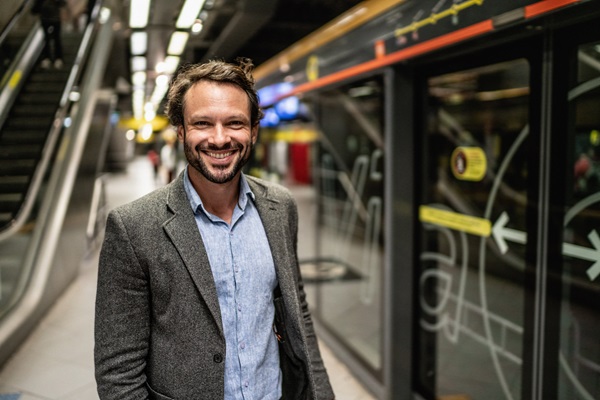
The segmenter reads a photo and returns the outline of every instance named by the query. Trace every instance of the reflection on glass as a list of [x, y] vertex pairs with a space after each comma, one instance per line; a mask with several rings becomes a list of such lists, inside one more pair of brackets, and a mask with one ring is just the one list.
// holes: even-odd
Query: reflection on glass
[[382, 310], [383, 220], [383, 87], [382, 79], [378, 77], [319, 94], [310, 104], [317, 118], [320, 137], [316, 158], [315, 181], [317, 193], [317, 254], [314, 273], [319, 280], [318, 316], [327, 329], [334, 335], [371, 370], [380, 372], [382, 364], [381, 346]]
[[600, 42], [579, 47], [577, 81], [569, 93], [569, 99], [574, 109], [574, 121], [570, 122], [569, 140], [572, 151], [573, 179], [567, 183], [567, 200], [564, 225], [561, 326], [559, 360], [559, 399], [569, 400], [576, 399], [590, 400], [600, 398], [600, 342], [597, 337], [600, 330], [600, 321], [597, 307], [600, 302], [600, 115]]
[[418, 299], [419, 315], [416, 350], [418, 391], [428, 399], [454, 395], [475, 399], [519, 399], [521, 395], [523, 336], [525, 247], [526, 243], [525, 225], [529, 182], [527, 145], [529, 109], [529, 66], [525, 60], [517, 60], [434, 77], [428, 79], [428, 90], [423, 159], [424, 184], [419, 212], [421, 243], [418, 277]]

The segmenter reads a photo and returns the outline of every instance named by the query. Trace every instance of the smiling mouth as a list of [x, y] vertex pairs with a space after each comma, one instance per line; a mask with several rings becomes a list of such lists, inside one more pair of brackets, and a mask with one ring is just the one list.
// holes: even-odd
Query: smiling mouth
[[214, 158], [219, 159], [223, 159], [232, 155], [233, 153], [233, 151], [218, 153], [207, 151], [206, 154], [211, 157]]

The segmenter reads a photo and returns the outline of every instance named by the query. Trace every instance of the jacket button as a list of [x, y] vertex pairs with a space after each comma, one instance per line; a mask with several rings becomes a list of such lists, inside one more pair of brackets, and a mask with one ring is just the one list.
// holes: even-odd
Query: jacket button
[[213, 359], [215, 363], [221, 363], [223, 361], [223, 357], [222, 354], [218, 353], [216, 353], [215, 355], [214, 353]]

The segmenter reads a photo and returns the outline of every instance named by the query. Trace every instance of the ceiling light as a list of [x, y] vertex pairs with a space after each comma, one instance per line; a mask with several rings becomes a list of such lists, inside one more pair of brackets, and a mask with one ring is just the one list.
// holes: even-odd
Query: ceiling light
[[179, 16], [176, 23], [176, 27], [179, 29], [189, 29], [196, 20], [206, 0], [186, 0], [182, 8]]
[[137, 71], [132, 74], [132, 83], [135, 88], [142, 88], [145, 86], [146, 80], [146, 72], [141, 71]]
[[141, 56], [131, 57], [131, 67], [132, 71], [136, 72], [137, 71], [145, 71], [147, 68], [147, 61], [145, 57]]
[[164, 71], [167, 74], [172, 74], [176, 71], [180, 61], [180, 58], [176, 56], [167, 56], [164, 61], [165, 66]]
[[185, 48], [189, 35], [189, 33], [185, 32], [175, 31], [172, 35], [167, 50], [168, 54], [173, 55], [181, 55]]
[[129, 24], [131, 28], [145, 28], [148, 23], [150, 4], [150, 0], [131, 0], [130, 9], [130, 15]]
[[147, 32], [133, 32], [130, 37], [131, 53], [134, 55], [141, 55], [147, 52]]
[[143, 114], [143, 108], [145, 95], [144, 90], [138, 89], [137, 89], [133, 91], [132, 98], [132, 106], [133, 110], [134, 118], [139, 119], [141, 119]]
[[201, 20], [198, 20], [192, 25], [191, 30], [192, 34], [198, 35], [202, 30], [203, 28], [203, 24]]

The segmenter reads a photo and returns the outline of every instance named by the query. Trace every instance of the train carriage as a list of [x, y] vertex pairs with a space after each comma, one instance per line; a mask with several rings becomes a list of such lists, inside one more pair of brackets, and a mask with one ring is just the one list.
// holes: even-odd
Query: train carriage
[[255, 163], [255, 171], [286, 179], [302, 189], [298, 198], [303, 228], [314, 232], [314, 243], [301, 244], [301, 262], [319, 332], [378, 399], [600, 399], [600, 317], [600, 91], [600, 1], [565, 0], [372, 0], [362, 3], [257, 68], [255, 75], [266, 114], [261, 131], [262, 158]]

